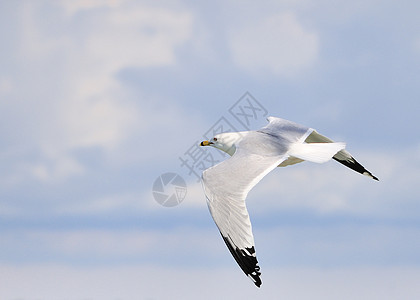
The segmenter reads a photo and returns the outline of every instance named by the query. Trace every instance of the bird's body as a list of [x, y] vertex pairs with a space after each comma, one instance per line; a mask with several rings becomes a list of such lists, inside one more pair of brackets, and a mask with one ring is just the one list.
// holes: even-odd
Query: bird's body
[[202, 141], [201, 146], [212, 146], [230, 154], [230, 158], [204, 171], [202, 177], [204, 190], [210, 212], [228, 248], [241, 268], [253, 281], [258, 287], [261, 285], [260, 270], [255, 252], [251, 223], [246, 207], [245, 200], [248, 193], [263, 177], [278, 166], [282, 167], [301, 162], [306, 160], [319, 163], [326, 162], [332, 158], [358, 172], [377, 180], [372, 174], [363, 167], [346, 151], [344, 143], [336, 143], [318, 133], [313, 129], [280, 118], [268, 117], [269, 124], [259, 130], [218, 134], [211, 141]]

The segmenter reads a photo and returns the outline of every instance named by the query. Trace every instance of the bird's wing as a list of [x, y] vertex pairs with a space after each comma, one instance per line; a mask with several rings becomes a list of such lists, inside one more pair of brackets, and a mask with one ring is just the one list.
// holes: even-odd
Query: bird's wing
[[257, 131], [259, 132], [271, 135], [287, 141], [292, 143], [295, 142], [302, 142], [311, 134], [314, 129], [305, 126], [291, 121], [275, 117], [268, 117], [269, 124]]
[[267, 156], [256, 153], [252, 153], [238, 147], [234, 155], [230, 158], [204, 171], [202, 176], [204, 190], [210, 212], [228, 248], [240, 267], [244, 272], [258, 287], [261, 285], [260, 270], [256, 256], [251, 224], [245, 202], [246, 197], [249, 191], [267, 174], [272, 170], [288, 156], [284, 152], [283, 155], [271, 155]]
[[289, 156], [287, 160], [282, 162], [281, 166], [283, 166], [298, 163], [304, 160], [321, 163], [329, 160], [339, 151], [345, 148], [345, 143], [335, 143], [331, 141], [330, 143], [315, 143], [309, 144], [304, 142], [308, 139], [307, 138], [316, 130], [297, 123], [283, 119], [274, 117], [268, 117], [269, 124], [256, 132], [259, 132], [274, 137], [278, 148], [287, 152]]
[[[379, 179], [369, 171], [363, 167], [360, 163], [356, 161], [352, 155], [347, 151], [343, 149], [334, 155], [333, 159], [357, 172], [369, 177], [375, 180]], [[306, 143], [333, 143], [333, 140], [318, 133], [317, 131], [313, 130], [312, 132], [305, 140]]]

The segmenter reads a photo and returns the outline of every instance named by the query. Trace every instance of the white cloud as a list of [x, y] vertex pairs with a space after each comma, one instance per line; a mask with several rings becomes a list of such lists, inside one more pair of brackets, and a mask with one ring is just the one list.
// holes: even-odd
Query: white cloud
[[154, 8], [139, 6], [137, 7], [125, 7], [111, 11], [99, 19], [97, 25], [92, 25], [91, 31], [93, 31], [86, 43], [86, 49], [91, 58], [96, 58], [97, 62], [103, 64], [106, 60], [106, 66], [111, 69], [117, 69], [128, 65], [134, 67], [163, 66], [176, 63], [176, 59], [174, 51], [177, 46], [181, 45], [191, 37], [193, 20], [191, 14], [183, 11], [179, 12], [161, 8]]
[[73, 158], [69, 156], [61, 156], [55, 160], [57, 161], [50, 166], [45, 164], [41, 164], [41, 163], [33, 165], [28, 166], [28, 172], [32, 175], [37, 179], [44, 181], [54, 181], [60, 179], [69, 175], [79, 174], [83, 172], [84, 168], [78, 161]]
[[230, 44], [231, 54], [234, 61], [238, 66], [246, 70], [259, 74], [268, 71], [274, 74], [286, 77], [293, 77], [309, 67], [315, 62], [318, 56], [319, 46], [319, 39], [316, 33], [303, 27], [293, 13], [283, 13], [256, 20], [248, 20], [247, 24], [242, 27], [234, 28], [230, 33]]
[[[13, 83], [13, 98], [23, 99], [9, 105], [16, 106], [14, 120], [21, 124], [23, 119], [32, 125], [22, 134], [29, 135], [19, 147], [25, 146], [29, 149], [42, 151], [42, 160], [21, 164], [12, 173], [25, 171], [26, 175], [22, 174], [14, 178], [24, 178], [28, 173], [41, 180], [49, 180], [55, 178], [66, 178], [84, 171], [84, 167], [73, 157], [72, 150], [89, 147], [97, 147], [106, 152], [118, 151], [133, 134], [136, 136], [158, 119], [152, 118], [153, 114], [147, 111], [148, 105], [138, 106], [137, 102], [147, 102], [146, 98], [133, 100], [128, 91], [114, 78], [117, 72], [128, 67], [138, 68], [147, 67], [168, 66], [177, 64], [176, 48], [190, 39], [193, 25], [192, 15], [186, 10], [143, 5], [133, 1], [108, 1], [65, 1], [54, 4], [58, 18], [49, 13], [53, 6], [32, 2], [26, 3], [21, 12], [21, 31], [18, 38], [20, 45], [16, 52], [18, 59], [16, 67], [26, 76], [0, 80], [0, 93], [11, 92]], [[18, 107], [32, 107], [24, 110]], [[77, 15], [82, 10], [85, 14]]]

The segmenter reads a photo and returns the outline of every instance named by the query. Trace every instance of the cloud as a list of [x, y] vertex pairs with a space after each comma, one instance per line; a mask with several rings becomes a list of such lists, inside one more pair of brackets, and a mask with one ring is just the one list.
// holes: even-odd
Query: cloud
[[305, 70], [315, 63], [318, 56], [319, 48], [319, 39], [317, 33], [304, 28], [298, 20], [295, 14], [289, 12], [273, 15], [255, 20], [248, 20], [245, 26], [236, 28], [230, 31], [230, 47], [232, 58], [238, 66], [250, 72], [260, 74], [268, 71], [273, 74], [285, 77], [293, 77]]
[[[140, 4], [130, 1], [65, 1], [57, 3], [43, 5], [34, 2], [26, 3], [19, 12], [21, 27], [17, 28], [19, 39], [19, 47], [15, 51], [16, 59], [13, 66], [24, 75], [0, 79], [0, 93], [8, 93], [7, 106], [11, 123], [20, 124], [14, 128], [21, 140], [17, 142], [16, 147], [25, 148], [27, 156], [34, 152], [39, 153], [39, 157], [14, 166], [11, 174], [21, 174], [5, 181], [16, 182], [18, 178], [32, 178], [43, 181], [66, 178], [83, 173], [85, 168], [73, 153], [79, 149], [96, 148], [102, 151], [116, 153], [128, 140], [158, 120], [152, 118], [153, 112], [146, 111], [150, 106], [140, 104], [148, 102], [142, 97], [134, 99], [127, 88], [116, 78], [116, 74], [125, 68], [149, 68], [175, 65], [177, 61], [176, 49], [190, 39], [193, 25], [193, 17], [188, 11]], [[56, 8], [54, 16], [49, 12]]]

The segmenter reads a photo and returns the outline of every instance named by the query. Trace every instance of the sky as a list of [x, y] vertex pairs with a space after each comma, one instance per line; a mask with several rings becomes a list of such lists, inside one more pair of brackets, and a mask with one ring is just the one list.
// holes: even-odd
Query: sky
[[[52, 299], [238, 299], [415, 299], [420, 293], [420, 189], [420, 124], [417, 119], [420, 109], [420, 25], [418, 1], [330, 1], [285, 0], [241, 1], [188, 1], [75, 0], [45, 1], [0, 1], [0, 298], [13, 300]], [[267, 116], [276, 116], [304, 124], [335, 140], [346, 142], [348, 151], [381, 181], [376, 182], [332, 161], [321, 165], [308, 162], [275, 170], [266, 176], [248, 195], [247, 204], [251, 219], [263, 283], [260, 290], [242, 273], [224, 244], [209, 214], [201, 185], [197, 179], [201, 167], [225, 159], [216, 149], [197, 150], [196, 144], [219, 129], [255, 130], [265, 125]], [[185, 181], [186, 194], [179, 205], [167, 208], [154, 200], [153, 185], [165, 173], [176, 173]], [[198, 154], [203, 160], [192, 169], [187, 167]], [[169, 184], [164, 193], [176, 193]]]

